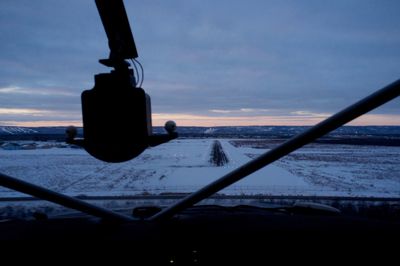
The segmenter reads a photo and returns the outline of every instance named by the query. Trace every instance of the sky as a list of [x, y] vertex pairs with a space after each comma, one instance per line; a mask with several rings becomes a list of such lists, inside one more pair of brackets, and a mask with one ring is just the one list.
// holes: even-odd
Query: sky
[[[145, 76], [143, 87], [152, 99], [153, 125], [162, 125], [168, 120], [175, 120], [179, 126], [276, 125], [313, 125], [360, 99], [400, 78], [400, 0], [339, 0], [333, 1], [243, 0], [124, 0]], [[0, 125], [34, 126], [81, 125], [80, 93], [94, 87], [94, 75], [111, 71], [98, 63], [98, 59], [107, 57], [109, 52], [106, 36], [93, 0], [77, 0], [61, 1], [1, 0], [0, 5]], [[354, 121], [351, 125], [400, 125], [400, 100], [397, 99]]]

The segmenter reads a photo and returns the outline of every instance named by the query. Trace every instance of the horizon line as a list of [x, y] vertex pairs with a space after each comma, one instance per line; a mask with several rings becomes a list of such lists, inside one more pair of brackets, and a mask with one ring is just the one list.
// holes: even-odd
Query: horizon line
[[[190, 127], [207, 128], [228, 127], [312, 127], [316, 125], [226, 125], [204, 126], [199, 126], [185, 125], [181, 125], [177, 127]], [[54, 127], [66, 127], [73, 126], [79, 128], [83, 128], [82, 124], [78, 126], [72, 125], [38, 125], [34, 126], [18, 125], [4, 125], [0, 124], [0, 127], [10, 127], [29, 128], [33, 128]], [[400, 125], [376, 125], [372, 124], [370, 125], [346, 125], [348, 124], [341, 126], [342, 127], [400, 127]], [[163, 127], [165, 126], [159, 125], [153, 125], [153, 129], [155, 127]]]
[[[331, 115], [317, 116], [310, 115], [308, 116], [304, 115], [256, 116], [213, 116], [186, 114], [153, 113], [152, 118], [152, 125], [157, 126], [164, 126], [165, 122], [171, 120], [175, 121], [178, 127], [182, 126], [191, 127], [220, 127], [229, 126], [233, 127], [250, 126], [313, 126], [329, 118]], [[55, 116], [54, 119], [35, 119], [22, 121], [14, 120], [0, 120], [0, 126], [39, 127], [73, 126], [82, 127], [82, 120], [77, 117], [70, 119], [58, 119]], [[366, 114], [349, 122], [344, 126], [400, 126], [400, 114]]]

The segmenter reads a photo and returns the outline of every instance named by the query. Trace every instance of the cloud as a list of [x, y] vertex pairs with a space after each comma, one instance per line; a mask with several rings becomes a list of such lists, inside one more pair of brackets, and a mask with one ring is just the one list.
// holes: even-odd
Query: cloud
[[54, 112], [58, 111], [68, 113], [76, 110], [80, 110], [80, 94], [70, 90], [67, 88], [60, 88], [56, 87], [52, 88], [38, 88], [14, 86], [10, 86], [6, 87], [0, 87], [0, 107], [3, 108], [13, 109], [17, 108], [22, 109], [39, 110], [46, 110], [49, 112], [54, 111]]
[[270, 109], [254, 108], [242, 108], [238, 109], [229, 110], [225, 109], [215, 109], [207, 110], [212, 113], [223, 114], [237, 114], [235, 115], [241, 114], [245, 114], [250, 115], [248, 114], [258, 115], [269, 112], [270, 113], [274, 111], [275, 110]]
[[10, 94], [10, 95], [14, 94], [19, 95], [17, 94], [28, 95], [33, 95], [52, 96], [77, 96], [77, 94], [67, 90], [63, 89], [55, 88], [51, 89], [47, 88], [39, 89], [41, 88], [24, 88], [16, 86], [12, 86], [8, 87], [0, 87], [0, 94]]
[[219, 110], [215, 109], [213, 110], [209, 110], [210, 112], [224, 114], [229, 114], [231, 113], [238, 112], [238, 110]]
[[0, 93], [7, 94], [20, 93], [24, 93], [22, 92], [21, 92], [20, 88], [16, 87], [7, 87], [3, 88], [0, 88]]
[[153, 121], [154, 125], [162, 125], [168, 120], [174, 120], [178, 125], [187, 126], [246, 126], [269, 125], [301, 125], [308, 124], [306, 125], [314, 124], [320, 121], [319, 119], [300, 119], [290, 116], [256, 116], [258, 117], [250, 116], [212, 116], [202, 115], [180, 114], [153, 114]]
[[[316, 1], [255, 1], [250, 5], [244, 1], [153, 1], [124, 1], [139, 53], [139, 58], [145, 69], [145, 78], [143, 86], [152, 98], [152, 108], [155, 113], [176, 114], [188, 114], [203, 117], [265, 117], [276, 116], [282, 121], [292, 122], [282, 117], [302, 119], [308, 117], [314, 119], [322, 118], [341, 109], [378, 89], [399, 78], [400, 60], [400, 18], [397, 11], [400, 7], [399, 1], [388, 1], [383, 5], [375, 1], [333, 1], [328, 3]], [[5, 0], [0, 2], [0, 108], [43, 110], [73, 115], [70, 120], [79, 120], [75, 113], [80, 111], [80, 92], [94, 86], [93, 75], [111, 71], [96, 61], [108, 56], [107, 40], [94, 2], [76, 0], [56, 2], [45, 0], [39, 2]], [[398, 99], [378, 110], [377, 115], [395, 115], [400, 114]]]
[[51, 113], [51, 111], [45, 110], [30, 109], [12, 108], [0, 108], [0, 115], [23, 115], [36, 116], [40, 116]]
[[305, 117], [318, 117], [325, 118], [330, 116], [333, 114], [327, 113], [317, 113], [311, 112], [309, 111], [302, 110], [298, 111], [294, 111], [289, 113], [296, 116]]
[[0, 125], [22, 125], [29, 126], [34, 125], [41, 126], [48, 125], [52, 122], [54, 122], [53, 126], [54, 125], [64, 125], [72, 122], [73, 120], [75, 125], [81, 125], [82, 123], [81, 115], [79, 111], [58, 111], [42, 109], [15, 108], [0, 108]]

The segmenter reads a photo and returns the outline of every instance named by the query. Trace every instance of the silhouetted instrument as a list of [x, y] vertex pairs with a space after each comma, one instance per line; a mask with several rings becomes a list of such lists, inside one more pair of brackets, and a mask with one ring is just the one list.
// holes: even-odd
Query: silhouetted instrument
[[[88, 153], [101, 160], [108, 162], [123, 162], [134, 158], [143, 152], [147, 147], [159, 145], [177, 137], [174, 127], [169, 126], [176, 123], [169, 121], [166, 125], [167, 134], [157, 135], [152, 134], [151, 107], [150, 97], [141, 87], [143, 80], [143, 69], [141, 65], [136, 59], [138, 55], [123, 2], [122, 0], [109, 1], [105, 0], [95, 0], [107, 37], [110, 50], [109, 58], [98, 61], [105, 66], [115, 68], [109, 73], [102, 73], [95, 75], [95, 85], [93, 89], [84, 91], [82, 95], [82, 107], [84, 139], [75, 139], [76, 133], [72, 128], [67, 131], [67, 142], [83, 146]], [[136, 71], [137, 77], [132, 69], [126, 59], [130, 59]], [[136, 64], [139, 64], [142, 73], [141, 82]]]

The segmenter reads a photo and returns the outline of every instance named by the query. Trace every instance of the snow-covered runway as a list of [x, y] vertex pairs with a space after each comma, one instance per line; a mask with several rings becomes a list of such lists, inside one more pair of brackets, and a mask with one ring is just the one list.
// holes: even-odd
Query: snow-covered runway
[[[253, 148], [248, 145], [232, 145], [232, 140], [226, 139], [219, 140], [230, 162], [219, 168], [210, 163], [211, 148], [215, 139], [179, 139], [163, 145], [149, 149], [135, 159], [124, 163], [110, 164], [99, 161], [89, 156], [83, 149], [61, 148], [22, 150], [0, 150], [0, 172], [70, 195], [84, 195], [93, 196], [155, 194], [192, 192], [240, 166], [266, 150]], [[257, 172], [225, 189], [221, 193], [233, 195], [299, 195], [366, 196], [400, 197], [400, 147], [387, 147], [335, 145], [315, 145], [301, 150]], [[0, 187], [0, 197], [23, 195]]]

